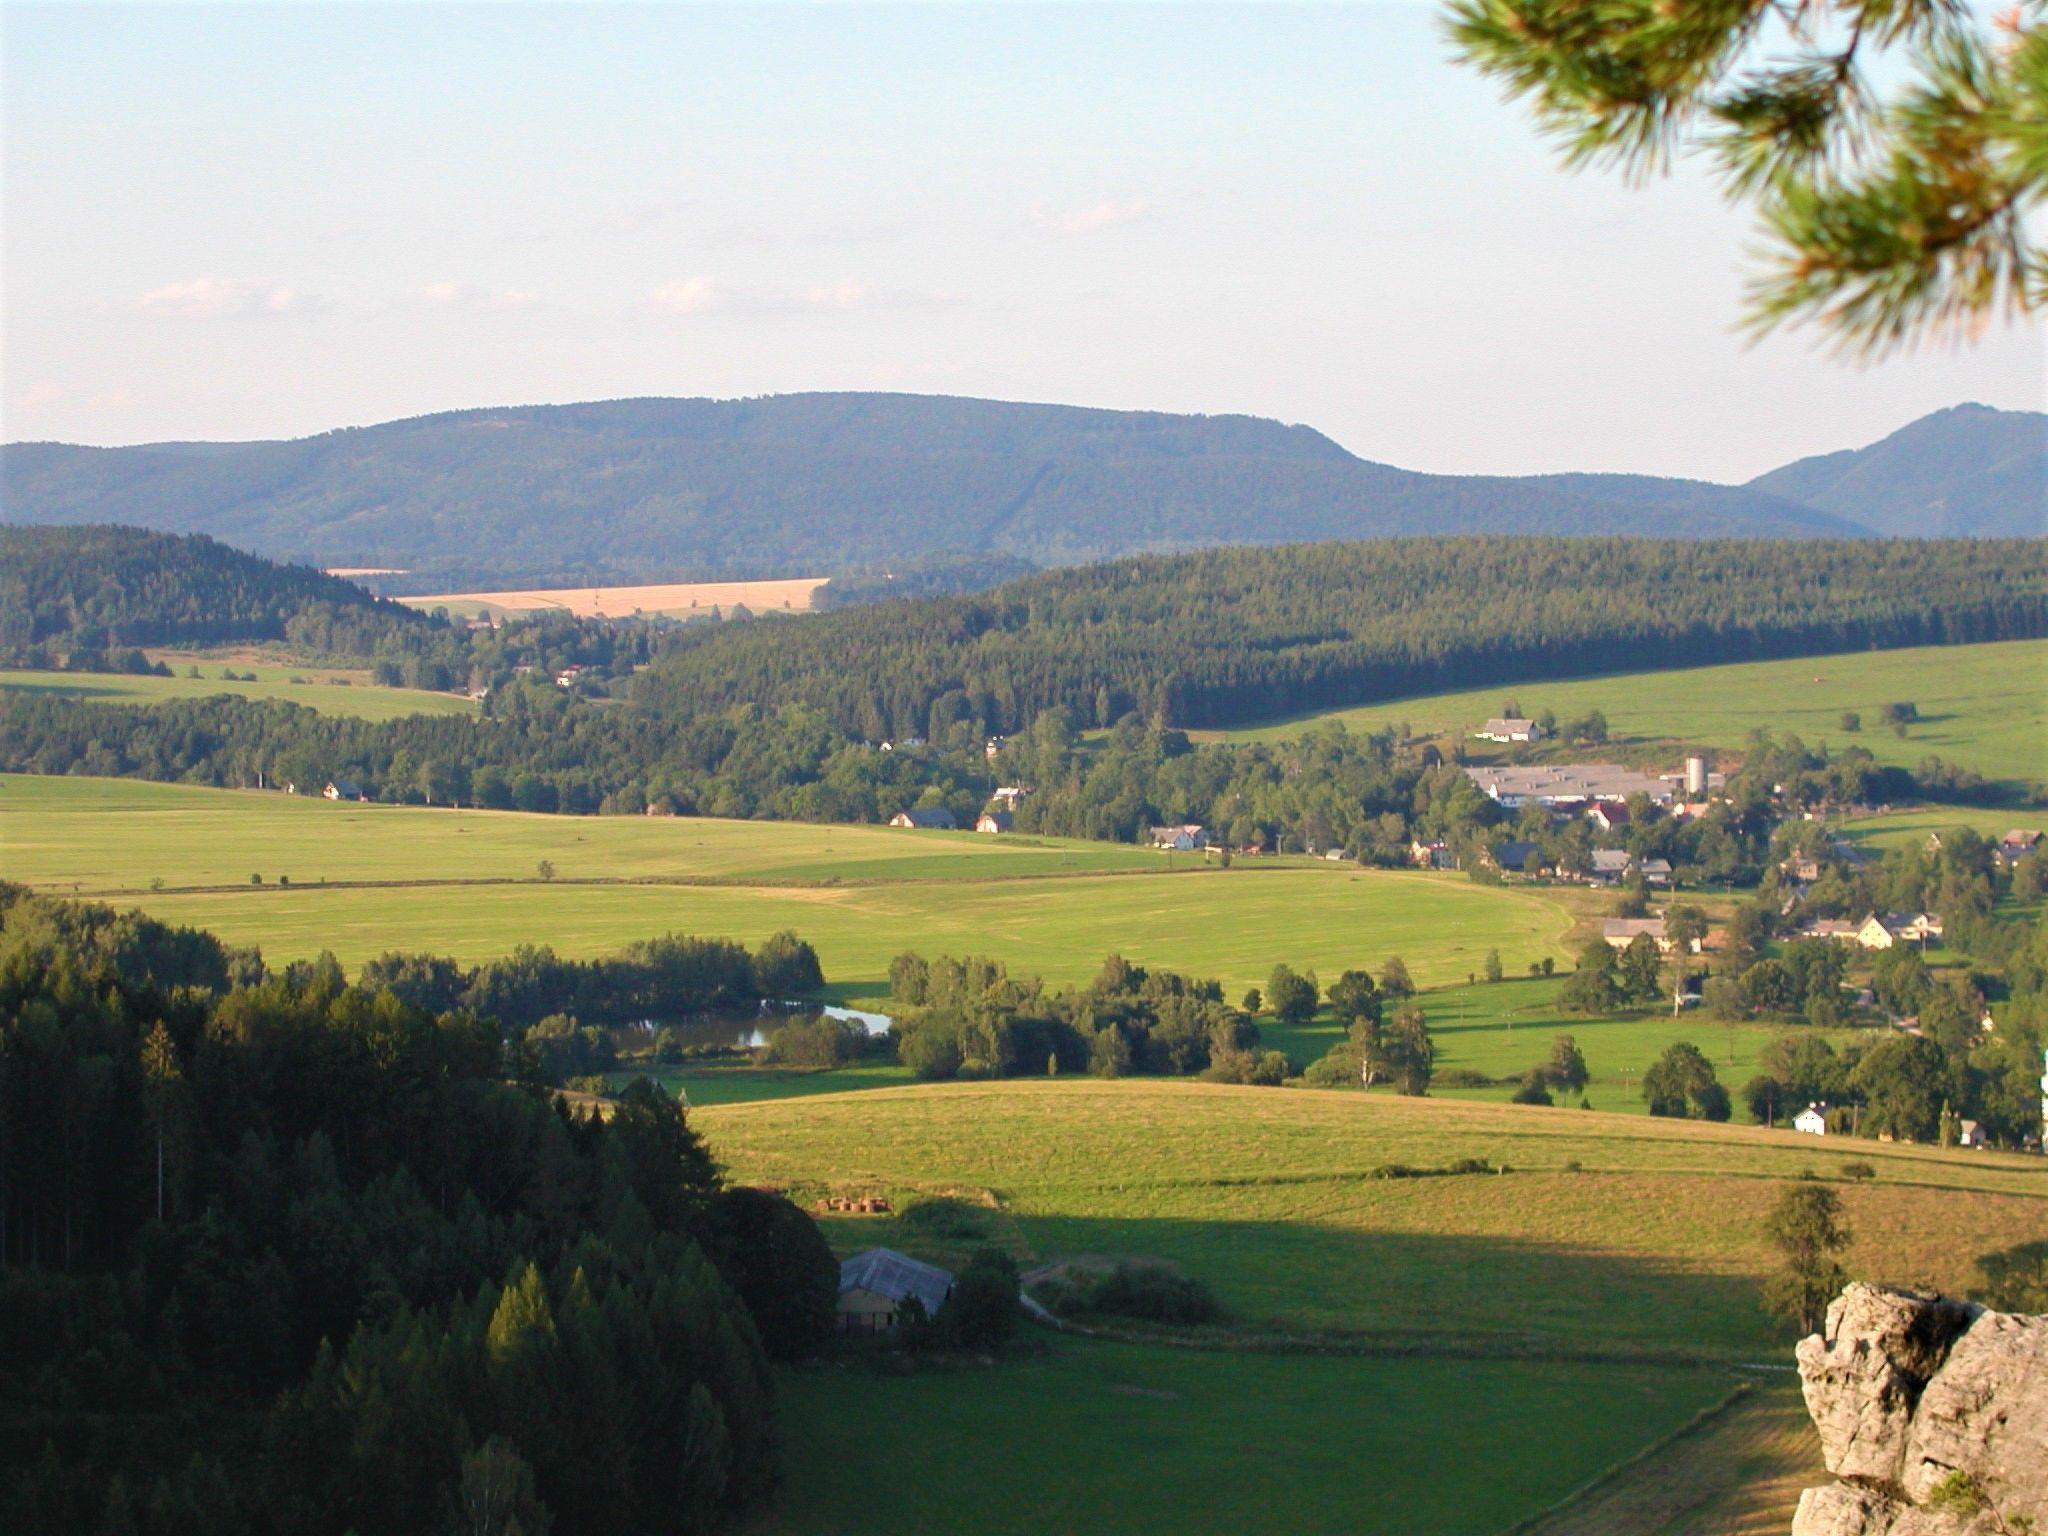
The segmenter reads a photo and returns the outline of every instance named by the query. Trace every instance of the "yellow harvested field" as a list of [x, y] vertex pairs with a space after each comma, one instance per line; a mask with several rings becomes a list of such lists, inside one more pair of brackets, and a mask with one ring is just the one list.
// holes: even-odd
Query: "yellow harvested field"
[[405, 597], [399, 600], [422, 609], [446, 608], [453, 614], [466, 616], [546, 610], [564, 611], [580, 617], [689, 616], [739, 604], [756, 613], [775, 611], [807, 611], [826, 578], [794, 578], [771, 580], [723, 582], [693, 582], [624, 586], [474, 592]]

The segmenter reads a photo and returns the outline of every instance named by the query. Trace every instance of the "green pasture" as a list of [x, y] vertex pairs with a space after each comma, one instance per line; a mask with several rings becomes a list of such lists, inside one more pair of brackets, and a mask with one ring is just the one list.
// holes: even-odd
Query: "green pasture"
[[[1631, 1114], [1647, 1114], [1639, 1092], [1642, 1073], [1670, 1044], [1695, 1043], [1712, 1061], [1722, 1082], [1734, 1092], [1759, 1071], [1763, 1049], [1789, 1026], [1766, 1023], [1731, 1023], [1707, 1019], [1694, 1008], [1674, 1017], [1667, 1006], [1621, 1017], [1585, 1017], [1556, 1007], [1556, 995], [1565, 980], [1560, 976], [1455, 986], [1424, 993], [1417, 1000], [1426, 1014], [1440, 1074], [1463, 1070], [1503, 1079], [1546, 1059], [1556, 1035], [1572, 1034], [1586, 1059], [1591, 1077], [1585, 1097], [1597, 1108]], [[1286, 1050], [1300, 1068], [1342, 1039], [1343, 1031], [1326, 1011], [1310, 1026], [1295, 1029], [1261, 1020], [1265, 1043]], [[1434, 1091], [1441, 1096], [1505, 1102], [1515, 1089], [1508, 1085], [1472, 1089], [1440, 1085]], [[1840, 1045], [1848, 1031], [1829, 1036]]]
[[[250, 699], [276, 699], [300, 704], [323, 713], [379, 721], [422, 714], [467, 714], [477, 709], [466, 696], [412, 689], [380, 687], [370, 683], [368, 673], [339, 674], [330, 669], [311, 669], [255, 663], [201, 661], [202, 678], [186, 677], [183, 663], [173, 665], [178, 675], [168, 677], [103, 673], [74, 673], [28, 670], [0, 670], [0, 698], [15, 695], [63, 697], [101, 703], [146, 705], [227, 694]], [[256, 681], [224, 681], [220, 675], [225, 664], [241, 676], [256, 672]]]
[[[1791, 1342], [1759, 1310], [1758, 1283], [1773, 1262], [1758, 1228], [1786, 1181], [1858, 1159], [1876, 1167], [1875, 1180], [1839, 1186], [1856, 1242], [1846, 1259], [1853, 1274], [1965, 1287], [1977, 1254], [2048, 1234], [2048, 1174], [2035, 1158], [1862, 1141], [1825, 1142], [1784, 1130], [1345, 1091], [1237, 1087], [1169, 1080], [1066, 1078], [915, 1087], [700, 1108], [692, 1119], [737, 1179], [789, 1186], [801, 1199], [826, 1189], [886, 1191], [901, 1205], [921, 1193], [961, 1193], [993, 1203], [988, 1233], [1030, 1262], [1084, 1254], [1165, 1257], [1209, 1283], [1245, 1331], [1323, 1332], [1389, 1347], [1782, 1358]], [[892, 1218], [827, 1217], [834, 1245], [919, 1247], [919, 1230]], [[1511, 1172], [1393, 1179], [1372, 1176], [1387, 1164], [1437, 1168], [1470, 1156]]]
[[888, 1377], [857, 1365], [787, 1372], [780, 1381], [787, 1484], [758, 1529], [796, 1536], [1025, 1535], [1082, 1531], [1114, 1536], [1196, 1532], [1491, 1536], [1678, 1425], [1729, 1390], [1730, 1377], [1716, 1371], [1475, 1361], [1268, 1356], [1154, 1348], [1062, 1338], [1045, 1354], [984, 1369], [935, 1370]]
[[[330, 949], [350, 967], [392, 948], [428, 949], [476, 962], [531, 941], [577, 956], [612, 952], [634, 939], [674, 931], [755, 941], [792, 927], [817, 946], [837, 1000], [881, 999], [890, 957], [901, 951], [989, 954], [1055, 983], [1085, 981], [1108, 953], [1222, 980], [1235, 995], [1283, 961], [1330, 975], [1400, 953], [1423, 986], [1461, 979], [1495, 947], [1515, 969], [1562, 948], [1572, 915], [1553, 894], [1479, 886], [1456, 876], [1362, 870], [1315, 861], [1168, 870], [1164, 856], [1135, 848], [857, 827], [649, 818], [576, 818], [329, 803], [297, 797], [114, 781], [0, 776], [0, 865], [6, 876], [57, 894], [108, 897], [286, 959]], [[556, 866], [552, 882], [534, 874], [543, 857]]]
[[1899, 846], [1923, 846], [1929, 835], [1967, 827], [1994, 841], [2010, 829], [2048, 830], [2048, 809], [1987, 809], [1959, 806], [1929, 806], [1877, 816], [1853, 819], [1838, 823], [1837, 830], [1846, 840], [1880, 853]]
[[[2048, 641], [2036, 640], [1853, 653], [1560, 681], [1532, 680], [1330, 711], [1214, 735], [1229, 741], [1293, 736], [1322, 721], [1337, 720], [1356, 732], [1406, 725], [1416, 733], [1469, 732], [1512, 700], [1530, 717], [1549, 708], [1563, 721], [1599, 709], [1616, 737], [1738, 748], [1754, 728], [1798, 735], [1809, 743], [1864, 746], [1883, 763], [1910, 767], [1931, 753], [1999, 780], [2038, 782], [2048, 778]], [[1900, 739], [1879, 718], [1886, 702], [1915, 702], [1922, 718]], [[1863, 728], [1853, 736], [1840, 729], [1846, 711], [1860, 713]]]

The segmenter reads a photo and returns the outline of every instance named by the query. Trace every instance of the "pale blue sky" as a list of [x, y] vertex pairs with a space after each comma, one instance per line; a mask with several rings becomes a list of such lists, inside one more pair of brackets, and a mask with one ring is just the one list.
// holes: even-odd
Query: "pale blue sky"
[[4, 6], [5, 436], [101, 442], [294, 435], [451, 407], [628, 396], [883, 388], [1175, 410], [1252, 412], [1315, 425], [1361, 455], [1423, 469], [1500, 472], [1587, 468], [1742, 478], [1796, 455], [1868, 441], [1925, 411], [1966, 399], [2039, 408], [2045, 383], [2040, 329], [1861, 369], [1831, 361], [1806, 337], [1749, 347], [1735, 332], [1748, 224], [1692, 173], [1638, 192], [1605, 175], [1566, 175], [1492, 87], [1447, 62], [1431, 6], [376, 5]]

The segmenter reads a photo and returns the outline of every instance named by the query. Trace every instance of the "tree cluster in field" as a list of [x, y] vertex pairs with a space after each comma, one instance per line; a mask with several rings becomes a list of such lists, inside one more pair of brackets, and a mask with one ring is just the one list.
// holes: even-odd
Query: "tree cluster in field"
[[347, 986], [324, 964], [273, 976], [205, 934], [0, 888], [0, 1439], [16, 1451], [0, 1480], [0, 1528], [184, 1535], [372, 1531], [711, 1531], [770, 1491], [776, 1471], [770, 1356], [804, 1355], [832, 1336], [838, 1266], [810, 1218], [781, 1197], [727, 1187], [676, 1103], [646, 1081], [621, 1094], [608, 1117], [574, 1116], [537, 1085], [513, 1081], [499, 1026], [463, 1012], [421, 1008], [387, 986]]
[[979, 956], [926, 958], [905, 952], [890, 963], [890, 980], [897, 1058], [922, 1078], [994, 1077], [1085, 1072], [1108, 1078], [1132, 1074], [1203, 1075], [1215, 1080], [1277, 1084], [1290, 1072], [1284, 1053], [1260, 1050], [1259, 1028], [1249, 1013], [1226, 1004], [1219, 983], [1141, 967], [1112, 954], [1088, 985], [1050, 991], [1039, 978], [1013, 979], [1001, 962]]
[[502, 958], [466, 968], [449, 959], [424, 953], [391, 952], [365, 963], [357, 982], [367, 989], [391, 991], [418, 1007], [434, 1012], [465, 1011], [496, 1019], [510, 1031], [526, 1031], [551, 1016], [570, 1016], [584, 1024], [601, 1027], [757, 1010], [761, 1002], [780, 1002], [815, 994], [825, 983], [815, 949], [791, 931], [783, 929], [751, 952], [735, 941], [672, 934], [632, 942], [613, 955], [582, 961], [559, 956], [549, 946], [519, 945]]
[[1569, 676], [1889, 646], [2028, 637], [2048, 633], [2048, 555], [2036, 541], [1755, 542], [1556, 539], [1486, 536], [1217, 550], [1040, 573], [984, 594], [856, 608], [792, 626], [745, 627], [701, 635], [655, 664], [637, 692], [653, 708], [694, 715], [775, 699], [811, 705], [856, 738], [940, 737], [958, 721], [984, 733], [1020, 730], [1046, 708], [1067, 708], [1088, 724], [1108, 725], [1131, 711], [1181, 727], [1235, 725], [1313, 710], [1497, 682], [1510, 668], [1522, 677]]

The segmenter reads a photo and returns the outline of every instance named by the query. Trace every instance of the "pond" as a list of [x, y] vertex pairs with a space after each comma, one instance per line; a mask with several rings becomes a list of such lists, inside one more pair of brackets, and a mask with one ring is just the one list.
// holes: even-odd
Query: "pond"
[[778, 1006], [765, 1003], [757, 1014], [697, 1015], [678, 1020], [646, 1020], [619, 1029], [618, 1038], [622, 1051], [643, 1045], [656, 1031], [666, 1028], [683, 1047], [733, 1047], [755, 1050], [767, 1044], [767, 1032], [788, 1019], [817, 1015], [859, 1023], [871, 1038], [887, 1034], [893, 1019], [885, 1014], [832, 1006], [820, 1007], [793, 1002]]

